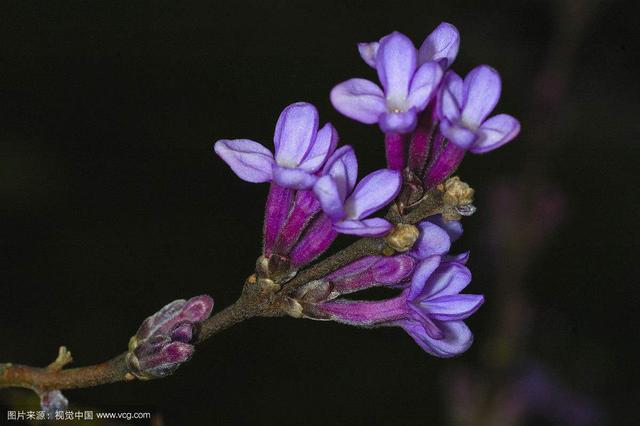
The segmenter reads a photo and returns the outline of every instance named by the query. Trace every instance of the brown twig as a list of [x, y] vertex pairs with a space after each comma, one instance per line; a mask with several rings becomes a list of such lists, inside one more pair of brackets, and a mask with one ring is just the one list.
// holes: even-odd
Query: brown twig
[[[346, 264], [368, 255], [381, 254], [388, 247], [383, 237], [379, 238], [362, 238], [346, 248], [303, 271], [280, 288], [266, 286], [253, 275], [246, 280], [241, 297], [234, 303], [203, 322], [195, 340], [195, 344], [200, 344], [214, 335], [242, 321], [257, 316], [274, 316], [287, 314], [286, 308], [288, 296], [293, 290], [310, 281], [320, 278]], [[43, 368], [14, 364], [0, 364], [0, 388], [15, 387], [28, 388], [40, 393], [56, 389], [84, 388], [123, 381], [135, 380], [126, 363], [126, 352], [100, 364], [79, 368], [63, 369], [71, 360], [70, 352], [61, 346], [57, 359], [47, 367]], [[416, 207], [402, 217], [393, 206], [386, 217], [394, 223], [414, 224], [427, 217], [442, 212], [442, 193], [434, 189], [428, 193]]]

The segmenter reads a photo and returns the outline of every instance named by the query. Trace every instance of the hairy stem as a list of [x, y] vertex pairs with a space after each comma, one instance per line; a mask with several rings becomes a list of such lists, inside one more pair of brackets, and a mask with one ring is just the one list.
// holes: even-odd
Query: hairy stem
[[[388, 247], [383, 237], [377, 238], [362, 238], [346, 248], [303, 271], [287, 283], [279, 290], [266, 287], [254, 276], [246, 280], [241, 297], [234, 303], [203, 322], [194, 344], [199, 344], [220, 332], [242, 321], [257, 316], [285, 315], [281, 308], [291, 291], [308, 282], [322, 277], [338, 268], [365, 256], [380, 254]], [[103, 363], [85, 367], [66, 369], [61, 368], [71, 359], [64, 349], [64, 360], [53, 362], [56, 366], [61, 363], [60, 368], [46, 367], [42, 368], [8, 363], [0, 365], [0, 388], [15, 387], [31, 389], [38, 393], [56, 389], [84, 388], [123, 381], [130, 381], [136, 379], [128, 370], [125, 352]], [[401, 216], [394, 205], [390, 209], [386, 219], [394, 223], [414, 224], [429, 216], [443, 212], [442, 192], [432, 189], [409, 212]]]

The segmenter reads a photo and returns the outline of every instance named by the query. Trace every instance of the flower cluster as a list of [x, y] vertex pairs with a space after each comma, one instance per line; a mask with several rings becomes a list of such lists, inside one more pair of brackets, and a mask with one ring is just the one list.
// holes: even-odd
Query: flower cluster
[[[447, 256], [451, 241], [460, 231], [458, 221], [448, 232], [434, 223], [426, 221], [420, 224], [420, 236], [414, 249], [407, 253], [389, 257], [379, 256], [369, 256], [352, 263], [318, 280], [301, 287], [294, 296], [302, 306], [304, 315], [311, 319], [330, 320], [365, 327], [400, 326], [426, 351], [434, 355], [445, 358], [457, 355], [469, 348], [473, 339], [472, 333], [463, 321], [477, 310], [484, 301], [483, 295], [459, 294], [471, 281], [471, 274], [465, 265], [468, 255]], [[375, 286], [383, 286], [403, 289], [399, 295], [388, 300], [374, 301], [343, 299], [341, 295], [357, 292]]]
[[400, 192], [402, 181], [400, 173], [394, 170], [384, 169], [373, 172], [357, 183], [358, 163], [353, 147], [347, 145], [337, 149], [338, 135], [334, 127], [328, 123], [318, 130], [318, 114], [316, 108], [309, 103], [299, 102], [286, 107], [277, 121], [274, 136], [275, 156], [261, 144], [247, 139], [221, 140], [215, 143], [215, 150], [241, 179], [251, 182], [271, 182], [265, 213], [263, 255], [273, 261], [271, 267], [273, 274], [278, 275], [276, 269], [285, 275], [309, 263], [327, 249], [339, 233], [371, 237], [385, 235], [392, 227], [391, 223], [381, 218], [368, 217], [390, 203]]
[[182, 364], [188, 361], [194, 353], [194, 346], [189, 343], [194, 337], [200, 323], [209, 317], [213, 309], [213, 299], [205, 294], [186, 300], [181, 299], [171, 302], [145, 320], [130, 341], [127, 357], [127, 364], [131, 372], [140, 379], [147, 379], [164, 377], [171, 374]]
[[359, 44], [359, 51], [365, 62], [376, 69], [382, 88], [369, 80], [354, 78], [337, 85], [331, 92], [331, 100], [335, 108], [346, 116], [366, 124], [378, 123], [386, 137], [388, 166], [399, 171], [406, 166], [428, 188], [440, 183], [456, 169], [467, 150], [476, 153], [484, 153], [496, 149], [516, 137], [520, 129], [520, 123], [510, 115], [500, 114], [487, 119], [499, 100], [502, 80], [496, 70], [486, 65], [475, 67], [464, 79], [449, 68], [456, 58], [460, 43], [459, 31], [451, 24], [441, 23], [424, 41], [420, 48], [416, 49], [411, 40], [403, 34], [395, 32], [383, 37], [379, 42]]
[[[380, 85], [358, 77], [336, 85], [330, 93], [331, 102], [339, 112], [361, 123], [379, 125], [384, 134], [387, 168], [375, 171], [358, 180], [358, 163], [354, 149], [348, 145], [338, 147], [338, 133], [330, 122], [320, 127], [318, 113], [313, 105], [303, 102], [294, 103], [283, 110], [275, 126], [273, 153], [260, 143], [246, 139], [220, 140], [215, 143], [214, 150], [242, 180], [255, 183], [270, 182], [270, 187], [265, 211], [263, 249], [258, 265], [258, 276], [272, 281], [279, 288], [326, 251], [339, 233], [378, 239], [387, 243], [388, 255], [369, 255], [339, 266], [321, 278], [304, 284], [288, 294], [298, 316], [368, 327], [399, 326], [406, 330], [425, 351], [440, 357], [450, 357], [465, 351], [472, 343], [472, 335], [463, 320], [477, 310], [484, 300], [482, 295], [458, 294], [470, 283], [471, 275], [465, 265], [468, 254], [448, 255], [449, 245], [463, 233], [460, 223], [454, 220], [475, 210], [471, 202], [473, 190], [452, 178], [443, 186], [444, 198], [455, 198], [460, 209], [452, 216], [444, 205], [440, 212], [415, 226], [403, 222], [403, 215], [424, 200], [424, 195], [444, 182], [458, 167], [466, 151], [484, 153], [504, 145], [518, 134], [521, 125], [515, 118], [503, 113], [487, 118], [497, 104], [501, 89], [501, 78], [493, 68], [483, 65], [474, 68], [464, 79], [450, 69], [457, 55], [460, 43], [459, 32], [452, 24], [441, 23], [425, 40], [418, 50], [404, 34], [393, 32], [376, 42], [359, 44], [358, 49], [363, 60], [377, 71]], [[398, 296], [382, 301], [353, 300], [340, 297], [375, 286], [397, 288]], [[393, 202], [393, 213], [385, 218], [371, 216]]]

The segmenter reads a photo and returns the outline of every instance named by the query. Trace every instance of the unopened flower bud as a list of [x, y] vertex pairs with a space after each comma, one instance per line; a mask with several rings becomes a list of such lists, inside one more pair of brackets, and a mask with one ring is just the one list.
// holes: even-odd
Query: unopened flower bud
[[149, 379], [163, 377], [171, 374], [183, 363], [190, 359], [194, 351], [194, 347], [189, 343], [193, 338], [200, 323], [209, 317], [213, 308], [213, 299], [205, 294], [188, 300], [177, 300], [167, 305], [143, 322], [136, 335], [132, 337], [129, 343], [129, 350], [126, 360], [132, 374], [140, 379]]
[[328, 300], [329, 299], [337, 297], [339, 294], [335, 292], [333, 283], [321, 280], [315, 280], [303, 285], [296, 290], [294, 294], [294, 298], [299, 301], [315, 303]]

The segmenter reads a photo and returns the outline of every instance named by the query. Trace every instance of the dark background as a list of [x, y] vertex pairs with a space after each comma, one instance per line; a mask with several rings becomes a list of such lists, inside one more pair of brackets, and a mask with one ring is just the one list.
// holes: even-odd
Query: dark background
[[[46, 366], [62, 343], [72, 349], [76, 365], [90, 365], [122, 352], [142, 319], [173, 299], [205, 293], [213, 295], [217, 311], [235, 300], [259, 253], [263, 206], [268, 187], [241, 182], [211, 150], [218, 138], [251, 138], [270, 145], [276, 118], [284, 106], [301, 99], [316, 104], [323, 121], [335, 123], [343, 142], [355, 145], [363, 173], [385, 165], [379, 129], [352, 122], [333, 110], [327, 97], [332, 86], [350, 77], [376, 78], [358, 56], [355, 42], [375, 40], [393, 30], [405, 32], [418, 44], [441, 20], [452, 22], [461, 30], [462, 44], [454, 69], [463, 74], [479, 63], [489, 63], [503, 74], [503, 95], [497, 111], [511, 113], [522, 120], [522, 136], [504, 148], [484, 156], [468, 155], [459, 172], [476, 190], [478, 213], [464, 221], [465, 235], [455, 249], [471, 249], [474, 281], [467, 291], [486, 294], [487, 304], [468, 321], [476, 337], [476, 344], [460, 358], [445, 361], [425, 354], [401, 329], [361, 330], [337, 324], [288, 319], [257, 319], [238, 325], [200, 346], [194, 359], [170, 379], [65, 391], [73, 407], [135, 407], [152, 405], [168, 425], [207, 424], [450, 424], [461, 411], [448, 398], [461, 371], [474, 376], [478, 393], [495, 402], [483, 412], [501, 410], [500, 392], [533, 364], [578, 406], [584, 418], [536, 409], [517, 420], [522, 424], [638, 424], [638, 396], [638, 242], [636, 233], [639, 138], [638, 118], [637, 19], [632, 2], [468, 1], [429, 1], [239, 2], [118, 4], [107, 2], [2, 3], [0, 33], [0, 360]], [[495, 232], [493, 189], [517, 181], [516, 198], [543, 201], [551, 192], [562, 208], [550, 210], [558, 223], [539, 244], [523, 239], [524, 251], [510, 248]], [[495, 331], [504, 326], [510, 268], [521, 264], [513, 281], [530, 319], [502, 344], [514, 355], [506, 367], [491, 364]], [[544, 221], [526, 202], [505, 211], [515, 224], [510, 241], [517, 241], [521, 226], [536, 226]], [[475, 416], [471, 424], [509, 424], [485, 414]], [[29, 393], [1, 391], [0, 404]]]

